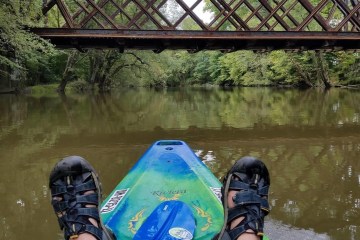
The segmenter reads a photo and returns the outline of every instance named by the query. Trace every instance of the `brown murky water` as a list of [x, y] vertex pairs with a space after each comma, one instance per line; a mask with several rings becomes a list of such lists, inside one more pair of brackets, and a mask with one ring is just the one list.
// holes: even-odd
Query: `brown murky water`
[[360, 239], [360, 91], [334, 89], [328, 92], [317, 91], [277, 90], [263, 88], [246, 88], [229, 91], [218, 90], [190, 89], [159, 91], [141, 89], [123, 91], [109, 95], [75, 95], [60, 97], [56, 95], [37, 97], [2, 95], [0, 101], [0, 239], [62, 239], [55, 216], [49, 203], [48, 174], [57, 160], [68, 155], [81, 155], [88, 159], [100, 173], [106, 195], [110, 192], [153, 141], [160, 139], [181, 139], [186, 141], [206, 163], [218, 177], [222, 176], [235, 160], [245, 155], [254, 155], [264, 160], [269, 167], [272, 181], [271, 196], [272, 211], [268, 220], [270, 227], [269, 234], [275, 239]]

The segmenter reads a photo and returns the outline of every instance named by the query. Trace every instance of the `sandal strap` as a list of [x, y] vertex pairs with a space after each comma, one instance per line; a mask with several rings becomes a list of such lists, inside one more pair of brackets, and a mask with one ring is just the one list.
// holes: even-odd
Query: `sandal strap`
[[84, 216], [90, 218], [92, 218], [98, 221], [100, 221], [99, 209], [98, 211], [98, 209], [94, 207], [89, 207], [91, 208], [79, 208], [73, 209], [77, 212], [76, 215], [79, 216]]
[[256, 193], [255, 191], [249, 190], [247, 191], [241, 191], [236, 194], [233, 198], [234, 203], [237, 205], [242, 205], [240, 206], [251, 204], [255, 204], [260, 206], [260, 208], [266, 211], [269, 211], [269, 205], [268, 200], [263, 198]]
[[85, 204], [94, 205], [98, 206], [99, 202], [99, 197], [97, 193], [91, 193], [91, 194], [76, 196], [76, 204]]
[[85, 225], [85, 227], [84, 232], [85, 232], [89, 233], [95, 237], [99, 240], [102, 240], [103, 239], [102, 235], [103, 237], [103, 231], [99, 228], [92, 225]]
[[[260, 239], [263, 239], [263, 233], [261, 232], [245, 232], [250, 228], [245, 228], [245, 224], [240, 226], [239, 226], [227, 232], [227, 233], [231, 240], [232, 239], [236, 239], [241, 235], [244, 233], [252, 234], [256, 235], [260, 237]], [[263, 229], [263, 226], [260, 228]]]
[[262, 196], [268, 196], [269, 188], [269, 186], [265, 186], [263, 187], [258, 189], [258, 194]]
[[248, 212], [249, 211], [244, 211], [244, 210], [243, 206], [239, 206], [239, 205], [233, 208], [229, 208], [228, 211], [228, 223], [232, 222], [235, 219], [239, 217], [244, 217]]
[[267, 200], [262, 198], [252, 191], [243, 191], [239, 192], [234, 196], [233, 200], [236, 206], [233, 208], [228, 209], [228, 223], [237, 218], [240, 217], [246, 216], [249, 211], [249, 208], [260, 209], [264, 211], [264, 212], [259, 211], [261, 212], [258, 213], [259, 217], [266, 216], [269, 211], [269, 204]]
[[[247, 190], [251, 189], [251, 185], [243, 182], [241, 181], [235, 180], [231, 180], [229, 187], [229, 189], [234, 190], [240, 191], [241, 190]], [[257, 192], [258, 194], [263, 196], [267, 196], [269, 191], [269, 186], [265, 186], [261, 188], [258, 188]]]
[[75, 186], [71, 185], [55, 185], [51, 186], [51, 193], [53, 197], [59, 195], [68, 193], [70, 189], [70, 192], [74, 192], [75, 193], [88, 191], [93, 190], [97, 190], [96, 185], [93, 179], [91, 179], [86, 182]]
[[241, 225], [237, 227], [236, 227], [233, 229], [229, 231], [228, 230], [228, 234], [230, 238], [231, 239], [237, 239], [238, 237], [239, 236], [244, 233], [246, 232], [245, 225]]
[[82, 184], [77, 185], [75, 188], [75, 192], [83, 192], [91, 190], [96, 190], [97, 188], [95, 183], [93, 179], [91, 179], [86, 182]]
[[88, 219], [91, 218], [95, 219], [98, 223], [100, 221], [100, 217], [97, 208], [77, 208], [70, 210], [67, 214], [62, 216], [58, 218], [61, 229], [65, 229], [65, 239], [71, 239], [71, 236], [76, 236], [82, 233], [87, 232], [95, 236], [98, 240], [102, 240], [103, 230], [91, 224]]
[[100, 217], [97, 208], [78, 208], [68, 211], [70, 212], [60, 217], [59, 218], [59, 222], [61, 222], [63, 226], [71, 225], [74, 223], [80, 223], [83, 225], [85, 225], [89, 223], [88, 218], [92, 218], [98, 221], [100, 220]]
[[68, 201], [64, 201], [52, 200], [51, 203], [55, 212], [57, 213], [66, 211], [69, 207]]
[[51, 189], [51, 194], [53, 197], [59, 195], [67, 193], [67, 187], [65, 186], [52, 185], [50, 189]]
[[[93, 194], [82, 195], [70, 198], [69, 200], [62, 200], [60, 201], [56, 200], [52, 200], [52, 205], [54, 209], [55, 212], [61, 212], [65, 211], [70, 208], [71, 208], [71, 205], [77, 204], [81, 204], [85, 205], [89, 204], [90, 205], [94, 205], [98, 206], [99, 202], [99, 197], [97, 193], [91, 193]], [[72, 208], [76, 209], [76, 207], [74, 207]]]
[[89, 224], [84, 225], [80, 224], [73, 224], [73, 225], [65, 230], [65, 238], [66, 240], [70, 240], [73, 238], [71, 237], [76, 237], [80, 234], [84, 233], [88, 233], [92, 235], [98, 240], [103, 240], [103, 231], [99, 228]]
[[231, 209], [229, 209], [229, 218], [228, 218], [230, 221], [239, 217], [244, 217], [244, 219], [239, 225], [232, 229], [227, 231], [231, 239], [237, 239], [240, 235], [244, 233], [249, 229], [253, 230], [255, 235], [262, 236], [263, 230], [263, 221], [264, 213], [257, 206], [253, 205], [249, 205], [245, 207], [243, 206], [237, 206]]

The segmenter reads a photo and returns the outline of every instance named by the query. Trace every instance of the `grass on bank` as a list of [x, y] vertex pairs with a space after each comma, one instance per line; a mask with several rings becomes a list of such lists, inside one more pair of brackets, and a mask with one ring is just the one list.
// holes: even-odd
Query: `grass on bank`
[[[28, 87], [26, 88], [25, 92], [30, 95], [35, 97], [38, 96], [57, 96], [58, 94], [57, 90], [59, 85], [58, 83], [52, 83], [54, 84], [39, 85]], [[65, 91], [68, 93], [83, 93], [91, 90], [91, 86], [84, 80], [77, 80], [79, 81], [70, 82], [66, 87]]]
[[37, 96], [56, 96], [57, 94], [56, 89], [57, 91], [58, 84], [54, 83], [56, 84], [39, 85], [28, 87], [27, 87], [25, 91], [26, 93], [36, 97]]

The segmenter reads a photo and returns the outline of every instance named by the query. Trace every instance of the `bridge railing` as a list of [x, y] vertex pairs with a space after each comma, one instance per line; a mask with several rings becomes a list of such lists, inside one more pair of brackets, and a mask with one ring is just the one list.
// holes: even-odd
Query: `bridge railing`
[[97, 29], [125, 29], [148, 30], [176, 30], [231, 31], [331, 31], [360, 32], [360, 3], [356, 0], [323, 0], [319, 1], [301, 0], [97, 0], [52, 0], [45, 5], [43, 10], [45, 15], [52, 7], [57, 6], [66, 23], [62, 27], [70, 28]]
[[[62, 18], [56, 28], [61, 29], [56, 32], [48, 30], [36, 31], [39, 35], [51, 38], [72, 34], [73, 40], [80, 36], [106, 37], [123, 39], [130, 35], [133, 39], [137, 37], [151, 39], [169, 39], [162, 42], [162, 46], [171, 45], [170, 39], [184, 39], [188, 38], [220, 40], [227, 39], [240, 39], [244, 40], [253, 38], [252, 42], [244, 42], [246, 46], [242, 44], [241, 48], [252, 48], [251, 44], [262, 39], [283, 39], [287, 38], [313, 40], [321, 38], [322, 44], [314, 47], [336, 46], [337, 43], [344, 47], [348, 42], [330, 42], [334, 40], [345, 41], [360, 40], [360, 0], [355, 0], [52, 0], [44, 2], [43, 14], [58, 11]], [[211, 48], [211, 44], [216, 45], [220, 43], [203, 42], [203, 48]], [[350, 48], [360, 48], [360, 44], [352, 41]], [[276, 45], [274, 41], [271, 45], [281, 49], [284, 42]], [[299, 42], [286, 42], [287, 48]], [[265, 46], [270, 42], [266, 41], [258, 45]], [[309, 43], [303, 43], [299, 45], [312, 45]], [[104, 30], [101, 32], [90, 30]], [[239, 48], [239, 45], [231, 47]]]

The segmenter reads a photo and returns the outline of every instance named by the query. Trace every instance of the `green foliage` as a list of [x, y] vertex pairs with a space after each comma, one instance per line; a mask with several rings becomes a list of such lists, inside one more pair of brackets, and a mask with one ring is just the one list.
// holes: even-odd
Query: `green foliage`
[[20, 78], [22, 75], [24, 80], [26, 77], [27, 71], [38, 69], [47, 64], [46, 58], [55, 54], [53, 47], [46, 41], [33, 34], [26, 30], [26, 26], [34, 26], [40, 14], [40, 1], [33, 1], [29, 2], [19, 1], [7, 1], [0, 4], [0, 68], [4, 74], [9, 76], [13, 71], [17, 71]]
[[331, 73], [334, 79], [340, 84], [360, 84], [360, 54], [358, 53], [339, 52], [335, 53], [328, 53], [327, 56], [327, 60], [330, 64], [331, 68]]
[[68, 87], [69, 87], [71, 91], [79, 93], [82, 93], [90, 90], [91, 88], [91, 87], [88, 82], [82, 79], [74, 81], [70, 83], [69, 83]]
[[28, 88], [27, 92], [28, 92], [32, 95], [30, 96], [38, 97], [51, 96], [55, 96], [57, 95], [56, 91], [57, 87], [57, 84], [49, 84], [47, 85], [39, 85], [33, 86]]
[[[168, 66], [169, 68], [166, 81], [176, 79], [181, 79], [181, 83], [186, 84], [211, 84], [224, 85], [247, 86], [286, 86], [290, 85], [297, 86], [324, 86], [320, 75], [325, 74], [329, 79], [333, 85], [340, 84], [360, 84], [359, 75], [359, 71], [360, 57], [358, 53], [341, 52], [325, 53], [318, 55], [313, 51], [300, 52], [296, 53], [287, 53], [283, 51], [274, 51], [267, 53], [255, 53], [251, 51], [240, 51], [226, 54], [213, 51], [205, 51], [195, 54], [190, 54], [183, 51], [173, 55], [173, 64]], [[322, 59], [318, 58], [322, 55]]]

